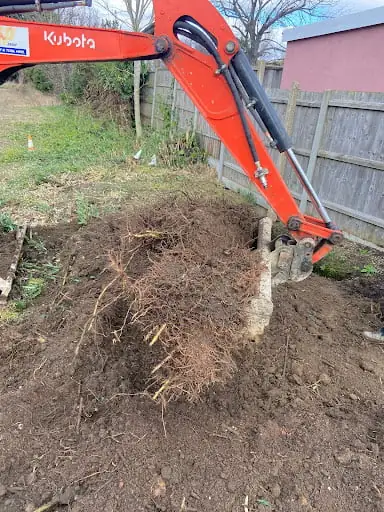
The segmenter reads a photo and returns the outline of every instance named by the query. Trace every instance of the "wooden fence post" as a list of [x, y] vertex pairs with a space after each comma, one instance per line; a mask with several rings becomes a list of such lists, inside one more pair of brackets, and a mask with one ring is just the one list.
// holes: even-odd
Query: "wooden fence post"
[[156, 99], [157, 85], [157, 81], [158, 67], [156, 64], [155, 71], [154, 81], [153, 100], [152, 104], [151, 121], [151, 128], [155, 127], [154, 126], [155, 113], [156, 105]]
[[259, 60], [258, 63], [258, 67], [257, 72], [258, 78], [260, 83], [263, 84], [265, 74], [266, 66], [266, 61], [264, 60]]
[[[321, 105], [315, 133], [307, 169], [307, 176], [310, 181], [312, 180], [316, 166], [317, 161], [322, 140], [324, 129], [327, 117], [328, 109], [332, 91], [328, 90], [324, 92]], [[300, 208], [303, 213], [305, 213], [307, 208], [307, 204], [308, 196], [304, 188], [300, 200]]]
[[197, 125], [198, 117], [199, 112], [196, 106], [194, 106], [194, 110], [193, 125], [193, 135], [195, 135], [197, 129]]
[[171, 123], [170, 130], [171, 134], [174, 128], [173, 123], [174, 125], [174, 120], [176, 107], [177, 93], [177, 87], [178, 83], [177, 83], [176, 79], [174, 79], [173, 84], [172, 98], [171, 115]]
[[225, 147], [223, 143], [221, 141], [220, 146], [219, 162], [218, 167], [218, 178], [219, 182], [221, 182], [223, 177], [224, 164], [225, 152]]
[[[295, 115], [297, 103], [298, 95], [300, 91], [298, 82], [294, 82], [290, 91], [289, 97], [288, 99], [287, 108], [285, 116], [285, 127], [288, 135], [292, 136]], [[286, 163], [286, 159], [284, 153], [281, 153], [279, 157], [278, 167], [282, 176], [284, 176], [284, 174]]]

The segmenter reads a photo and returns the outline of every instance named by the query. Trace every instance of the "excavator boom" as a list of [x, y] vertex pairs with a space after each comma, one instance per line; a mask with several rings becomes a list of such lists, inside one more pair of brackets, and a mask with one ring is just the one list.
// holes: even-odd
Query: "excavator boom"
[[[43, 63], [148, 59], [161, 59], [181, 85], [248, 177], [288, 229], [291, 238], [280, 240], [275, 254], [274, 265], [278, 280], [301, 280], [311, 273], [313, 264], [327, 254], [342, 238], [342, 234], [333, 224], [295, 155], [289, 137], [231, 29], [209, 0], [154, 0], [155, 23], [150, 33], [137, 33], [118, 30], [55, 25], [30, 22], [0, 16], [0, 81], [19, 69]], [[272, 145], [286, 155], [318, 214], [318, 218], [303, 215], [271, 157], [267, 148]], [[11, 2], [0, 1], [0, 12], [7, 12], [3, 4], [18, 3], [25, 6], [39, 4], [41, 9], [49, 8], [89, 2], [34, 2], [30, 0]]]

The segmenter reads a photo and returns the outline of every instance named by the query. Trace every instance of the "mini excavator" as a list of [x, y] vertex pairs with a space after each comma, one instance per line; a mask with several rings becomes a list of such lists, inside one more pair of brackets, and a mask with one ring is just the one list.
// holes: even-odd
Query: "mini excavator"
[[[344, 239], [342, 233], [336, 228], [293, 151], [291, 140], [265, 92], [232, 30], [221, 15], [208, 0], [153, 0], [155, 22], [139, 33], [118, 30], [57, 25], [19, 20], [6, 15], [79, 6], [90, 6], [92, 0], [67, 1], [51, 0], [0, 0], [0, 83], [21, 69], [39, 64], [87, 61], [161, 60], [177, 80], [254, 185], [286, 227], [289, 234], [276, 239], [269, 261], [273, 278], [277, 283], [290, 280], [301, 281], [311, 274], [314, 264]], [[285, 154], [306, 192], [318, 217], [303, 215], [267, 150], [272, 147]]]

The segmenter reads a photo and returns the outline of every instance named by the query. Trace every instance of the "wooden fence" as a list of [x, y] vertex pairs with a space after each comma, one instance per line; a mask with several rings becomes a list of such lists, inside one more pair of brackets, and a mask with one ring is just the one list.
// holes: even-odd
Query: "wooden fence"
[[[296, 84], [291, 90], [267, 89], [267, 93], [291, 135], [296, 153], [324, 204], [339, 227], [351, 235], [380, 246], [384, 246], [384, 94], [328, 91], [321, 93], [302, 92]], [[225, 186], [240, 192], [254, 195], [260, 204], [264, 203], [244, 173], [168, 71], [159, 66], [155, 71], [151, 71], [148, 84], [143, 90], [142, 111], [145, 122], [156, 129], [162, 126], [164, 105], [171, 109], [173, 119], [179, 130], [194, 130], [210, 156], [210, 161], [216, 166], [219, 178]], [[314, 215], [312, 206], [290, 166], [276, 150], [271, 150], [273, 158], [303, 212]]]

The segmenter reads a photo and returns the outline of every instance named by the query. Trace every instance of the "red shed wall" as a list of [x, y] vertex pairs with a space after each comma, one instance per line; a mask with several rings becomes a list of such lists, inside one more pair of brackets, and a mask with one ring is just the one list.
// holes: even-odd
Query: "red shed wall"
[[384, 92], [384, 24], [370, 27], [294, 41], [288, 42], [287, 52], [283, 72], [281, 88], [287, 89], [291, 87], [292, 82], [298, 82], [302, 90], [321, 92], [328, 89], [341, 90], [375, 92]]

